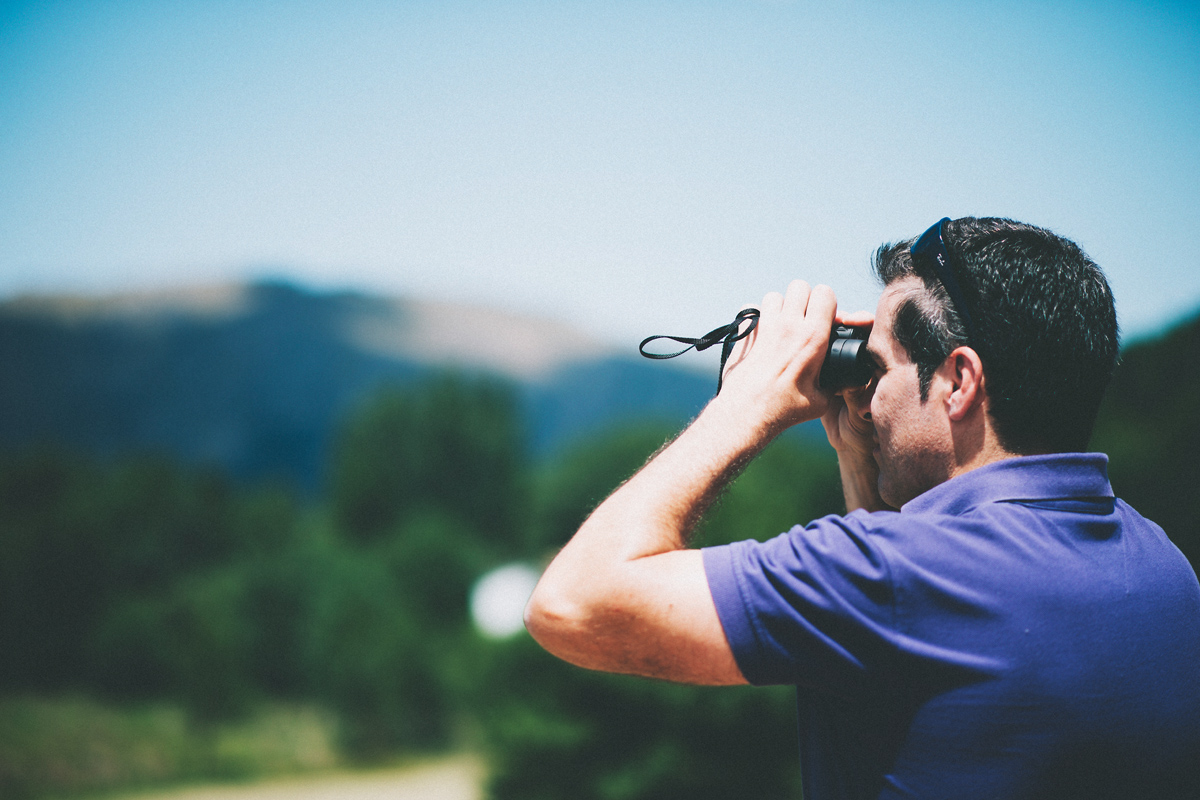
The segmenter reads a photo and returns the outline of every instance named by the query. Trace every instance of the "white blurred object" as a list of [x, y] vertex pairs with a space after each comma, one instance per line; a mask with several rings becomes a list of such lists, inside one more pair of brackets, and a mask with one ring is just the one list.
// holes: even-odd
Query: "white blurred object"
[[525, 563], [512, 563], [496, 569], [486, 574], [477, 581], [471, 592], [470, 609], [475, 626], [484, 635], [493, 638], [505, 638], [523, 630], [523, 614], [524, 608], [541, 574]]

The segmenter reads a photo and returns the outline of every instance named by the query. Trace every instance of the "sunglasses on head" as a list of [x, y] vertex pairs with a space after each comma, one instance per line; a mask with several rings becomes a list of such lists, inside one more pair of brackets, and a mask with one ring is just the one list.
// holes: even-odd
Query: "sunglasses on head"
[[954, 273], [950, 256], [946, 247], [943, 236], [944, 226], [951, 220], [947, 217], [934, 224], [920, 236], [910, 249], [910, 254], [914, 261], [918, 259], [931, 264], [957, 312], [962, 319], [966, 328], [969, 341], [976, 341], [975, 329], [962, 292]]

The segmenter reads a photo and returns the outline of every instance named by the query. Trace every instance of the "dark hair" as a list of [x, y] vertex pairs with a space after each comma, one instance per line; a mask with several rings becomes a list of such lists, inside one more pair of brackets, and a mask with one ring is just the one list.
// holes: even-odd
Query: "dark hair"
[[892, 333], [917, 367], [922, 401], [926, 400], [933, 375], [956, 346], [970, 345], [983, 362], [990, 413], [1002, 446], [1012, 452], [1024, 454], [1083, 450], [1087, 447], [1101, 399], [1117, 362], [1119, 336], [1113, 296], [1101, 269], [1074, 243], [1044, 229], [1004, 219], [966, 217], [945, 224], [944, 240], [976, 331], [971, 342], [962, 321], [933, 270], [923, 263], [914, 264], [908, 252], [913, 240], [881, 246], [875, 254], [874, 268], [884, 286], [914, 274], [923, 280], [924, 290], [915, 290], [898, 306]]

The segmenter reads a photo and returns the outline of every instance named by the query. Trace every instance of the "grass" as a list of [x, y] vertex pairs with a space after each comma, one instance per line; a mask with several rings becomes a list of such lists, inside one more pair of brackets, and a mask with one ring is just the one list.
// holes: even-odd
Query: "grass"
[[337, 748], [337, 723], [333, 717], [309, 707], [273, 705], [262, 707], [238, 721], [222, 723], [197, 723], [182, 709], [172, 705], [114, 706], [81, 697], [13, 697], [0, 700], [0, 797], [21, 800], [67, 797], [204, 780], [238, 780], [334, 768], [344, 762]]

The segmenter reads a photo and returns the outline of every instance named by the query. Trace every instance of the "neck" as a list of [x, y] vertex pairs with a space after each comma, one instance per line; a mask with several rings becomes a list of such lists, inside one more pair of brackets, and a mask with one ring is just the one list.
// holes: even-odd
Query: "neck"
[[984, 409], [979, 409], [979, 413], [951, 428], [954, 442], [954, 462], [951, 478], [998, 461], [1015, 457], [1019, 454], [1006, 449], [1001, 443]]

